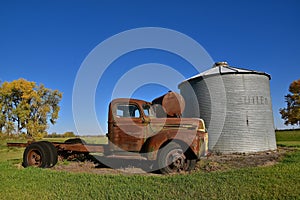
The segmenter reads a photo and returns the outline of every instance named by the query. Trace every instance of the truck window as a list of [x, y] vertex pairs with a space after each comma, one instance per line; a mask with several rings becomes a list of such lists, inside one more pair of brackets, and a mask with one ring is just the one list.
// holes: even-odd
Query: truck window
[[115, 116], [123, 118], [139, 118], [140, 116], [140, 112], [137, 106], [133, 104], [118, 104], [116, 107], [116, 111]]
[[155, 117], [155, 114], [152, 107], [150, 105], [146, 104], [144, 104], [143, 107], [143, 111], [145, 115], [145, 116], [150, 117]]

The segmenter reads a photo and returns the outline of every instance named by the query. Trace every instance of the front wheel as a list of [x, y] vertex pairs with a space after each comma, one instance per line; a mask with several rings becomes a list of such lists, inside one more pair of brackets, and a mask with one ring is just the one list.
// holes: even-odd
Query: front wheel
[[162, 148], [158, 156], [158, 166], [160, 170], [163, 174], [176, 173], [178, 173], [182, 171], [190, 171], [194, 169], [195, 168], [196, 160], [191, 160], [186, 157], [182, 148], [179, 144], [174, 142], [171, 142]]

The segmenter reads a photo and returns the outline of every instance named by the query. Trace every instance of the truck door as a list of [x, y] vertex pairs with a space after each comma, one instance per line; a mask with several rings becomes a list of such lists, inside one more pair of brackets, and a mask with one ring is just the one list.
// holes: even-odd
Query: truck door
[[119, 102], [114, 105], [112, 110], [113, 112], [112, 137], [110, 137], [110, 141], [115, 145], [111, 145], [114, 151], [125, 150], [123, 151], [139, 152], [141, 149], [144, 142], [144, 138], [145, 138], [147, 134], [147, 130], [145, 122], [143, 118], [142, 113], [138, 105], [134, 103], [128, 102]]

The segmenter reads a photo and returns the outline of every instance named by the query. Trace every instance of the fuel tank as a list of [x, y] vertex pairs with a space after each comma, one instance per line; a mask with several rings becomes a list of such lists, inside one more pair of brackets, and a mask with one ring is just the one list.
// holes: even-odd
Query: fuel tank
[[185, 107], [185, 102], [183, 96], [175, 92], [169, 91], [169, 92], [159, 97], [154, 99], [152, 102], [154, 108], [156, 113], [156, 117], [162, 118], [165, 117], [171, 117], [169, 118], [176, 117], [181, 117]]

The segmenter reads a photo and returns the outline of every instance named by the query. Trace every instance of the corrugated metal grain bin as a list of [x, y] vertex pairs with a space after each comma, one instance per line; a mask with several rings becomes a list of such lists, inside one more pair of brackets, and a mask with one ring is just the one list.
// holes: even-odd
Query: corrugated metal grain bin
[[269, 81], [271, 77], [267, 73], [237, 68], [229, 66], [226, 62], [220, 62], [215, 64], [212, 68], [191, 78], [186, 80], [179, 84], [180, 93], [184, 98], [186, 102], [186, 108], [183, 114], [184, 117], [199, 117], [205, 120], [209, 135], [209, 149], [215, 152], [228, 153], [241, 152], [253, 152], [269, 150], [276, 150], [276, 145], [275, 134]]

